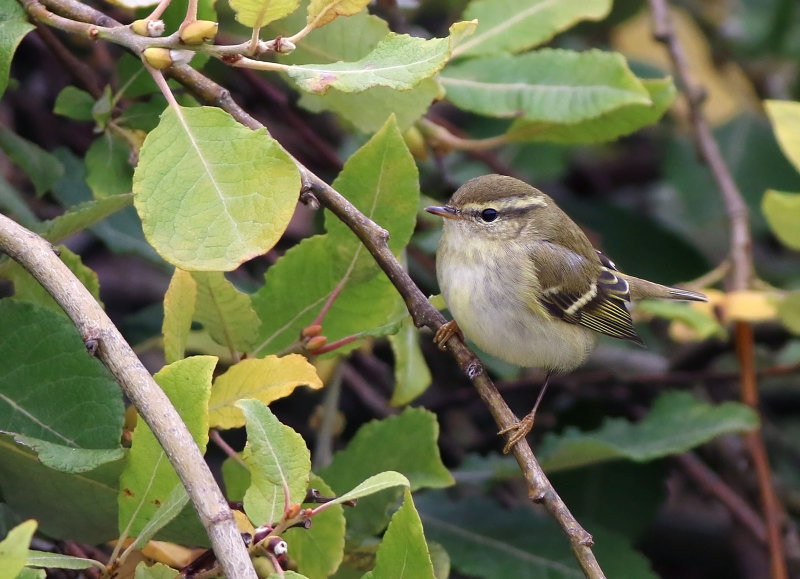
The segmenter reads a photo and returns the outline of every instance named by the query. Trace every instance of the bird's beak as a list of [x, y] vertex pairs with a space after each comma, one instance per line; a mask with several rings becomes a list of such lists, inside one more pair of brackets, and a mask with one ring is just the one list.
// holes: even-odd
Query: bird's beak
[[444, 218], [451, 219], [462, 219], [461, 215], [453, 208], [449, 206], [430, 206], [425, 208], [426, 211], [430, 213]]

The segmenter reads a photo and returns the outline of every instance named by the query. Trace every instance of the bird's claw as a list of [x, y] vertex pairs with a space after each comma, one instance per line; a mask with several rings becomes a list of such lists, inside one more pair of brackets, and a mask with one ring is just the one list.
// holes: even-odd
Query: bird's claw
[[447, 342], [452, 336], [458, 334], [464, 341], [464, 336], [456, 321], [453, 320], [442, 325], [436, 332], [432, 341], [439, 347], [440, 350], [445, 350]]

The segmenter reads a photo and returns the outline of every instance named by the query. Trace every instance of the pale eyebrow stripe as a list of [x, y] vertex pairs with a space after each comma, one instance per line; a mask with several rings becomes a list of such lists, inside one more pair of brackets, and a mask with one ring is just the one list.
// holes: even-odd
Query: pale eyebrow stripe
[[[495, 204], [490, 206], [498, 211], [506, 214], [513, 213], [523, 213], [537, 207], [546, 207], [547, 203], [544, 199], [538, 198], [527, 197], [523, 198], [508, 198], [501, 200]], [[463, 212], [477, 212], [487, 207], [486, 204], [479, 205], [476, 203], [469, 203], [463, 207]]]

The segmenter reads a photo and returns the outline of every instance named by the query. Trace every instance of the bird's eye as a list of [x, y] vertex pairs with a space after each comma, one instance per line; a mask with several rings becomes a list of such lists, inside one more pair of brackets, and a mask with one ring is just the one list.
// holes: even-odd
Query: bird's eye
[[488, 223], [494, 221], [498, 216], [498, 211], [492, 208], [489, 208], [482, 211], [480, 215], [482, 220]]

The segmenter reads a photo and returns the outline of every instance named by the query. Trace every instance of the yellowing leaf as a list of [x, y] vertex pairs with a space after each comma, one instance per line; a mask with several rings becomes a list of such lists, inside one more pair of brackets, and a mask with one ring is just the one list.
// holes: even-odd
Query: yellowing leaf
[[25, 566], [29, 547], [33, 535], [36, 530], [38, 525], [37, 521], [32, 519], [24, 522], [10, 530], [2, 542], [0, 542], [0, 559], [3, 563], [3, 568], [0, 572], [0, 577], [11, 579], [17, 576]]
[[246, 26], [256, 28], [260, 28], [274, 21], [285, 17], [294, 12], [299, 5], [299, 0], [230, 0], [230, 7], [236, 12], [236, 20]]
[[181, 568], [193, 561], [199, 555], [196, 551], [184, 546], [173, 543], [163, 541], [151, 540], [143, 547], [142, 552], [146, 557], [153, 560], [175, 568]]
[[800, 102], [766, 100], [764, 105], [771, 122], [782, 151], [798, 171], [800, 171]]
[[800, 194], [783, 192], [769, 189], [765, 194], [762, 203], [762, 211], [772, 231], [784, 245], [795, 250], [800, 250]]
[[789, 292], [780, 303], [778, 307], [778, 313], [781, 321], [786, 328], [796, 335], [800, 335], [800, 291]]
[[291, 354], [283, 357], [269, 356], [259, 359], [254, 358], [241, 361], [230, 368], [215, 380], [209, 404], [209, 412], [210, 426], [225, 429], [240, 427], [246, 423], [241, 409], [234, 405], [238, 400], [251, 398], [259, 400], [268, 406], [272, 401], [288, 396], [297, 386], [306, 385], [317, 390], [323, 385], [314, 368], [303, 355]]
[[252, 306], [250, 297], [233, 286], [221, 272], [194, 272], [192, 276], [197, 284], [197, 302], [193, 318], [202, 324], [216, 342], [226, 347], [232, 352], [244, 352], [250, 350], [257, 337], [260, 322]]
[[763, 291], [743, 290], [728, 293], [725, 303], [724, 312], [724, 317], [725, 321], [736, 321], [759, 322], [773, 320], [777, 318], [777, 306], [773, 296]]
[[184, 357], [186, 345], [190, 329], [197, 299], [197, 284], [189, 272], [176, 268], [164, 298], [164, 319], [162, 325], [162, 331], [164, 343], [164, 351], [167, 365]]
[[[707, 92], [708, 96], [704, 104], [704, 111], [713, 125], [723, 124], [744, 110], [756, 110], [758, 99], [752, 86], [740, 69], [734, 65], [729, 65], [720, 70], [714, 64], [706, 37], [689, 15], [684, 11], [673, 8], [670, 12], [672, 24], [689, 62], [694, 82], [703, 86]], [[640, 60], [658, 67], [667, 72], [671, 70], [669, 57], [664, 46], [653, 38], [651, 14], [645, 9], [635, 17], [616, 27], [612, 35], [612, 45], [631, 59]], [[675, 107], [682, 117], [686, 116], [686, 100], [679, 100]]]
[[370, 0], [312, 0], [308, 7], [308, 14], [307, 21], [310, 26], [317, 28], [329, 23], [339, 16], [350, 16], [357, 13], [367, 6]]

